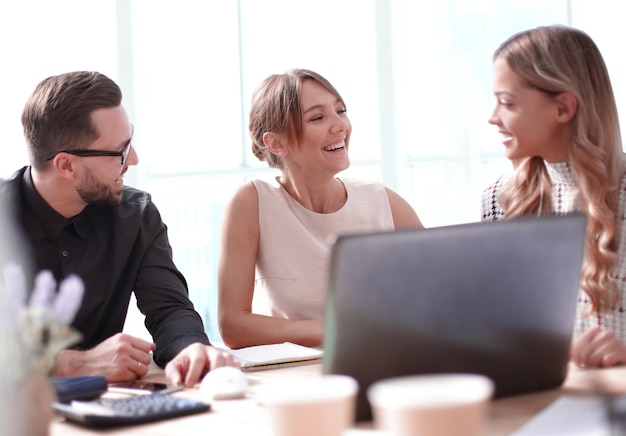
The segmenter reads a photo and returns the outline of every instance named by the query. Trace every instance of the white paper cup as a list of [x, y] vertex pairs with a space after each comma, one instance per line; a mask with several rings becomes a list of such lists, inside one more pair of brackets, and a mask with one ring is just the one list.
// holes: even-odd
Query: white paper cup
[[397, 436], [443, 435], [448, 436], [477, 436], [483, 434], [487, 405], [493, 393], [494, 387], [493, 382], [485, 376], [470, 374], [431, 374], [399, 377], [381, 380], [372, 384], [366, 393], [371, 406], [376, 427], [386, 430], [390, 435]]
[[359, 384], [351, 377], [342, 375], [324, 375], [322, 376], [272, 387], [260, 395], [260, 402], [268, 408], [273, 430], [275, 436], [340, 436], [354, 424], [356, 396]]

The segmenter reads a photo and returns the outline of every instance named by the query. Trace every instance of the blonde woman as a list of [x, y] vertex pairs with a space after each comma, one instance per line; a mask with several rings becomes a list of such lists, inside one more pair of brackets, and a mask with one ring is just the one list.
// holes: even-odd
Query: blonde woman
[[338, 177], [338, 173], [348, 168], [350, 163], [348, 155], [352, 128], [344, 101], [335, 88], [324, 77], [310, 70], [295, 69], [282, 74], [272, 75], [262, 82], [253, 96], [249, 126], [253, 152], [257, 158], [280, 170], [280, 174], [269, 180], [257, 179], [242, 185], [232, 199], [225, 214], [218, 274], [219, 324], [224, 343], [233, 348], [286, 341], [311, 346], [321, 346], [325, 305], [327, 270], [332, 236], [340, 233], [388, 230], [403, 227], [421, 227], [420, 220], [410, 205], [399, 195], [377, 182]]
[[623, 153], [616, 105], [606, 66], [597, 46], [587, 34], [574, 28], [556, 25], [527, 30], [514, 35], [501, 44], [494, 54], [494, 92], [496, 104], [489, 122], [501, 133], [506, 157], [516, 164], [513, 174], [502, 177], [484, 191], [482, 202], [482, 220], [495, 220], [525, 215], [558, 214], [580, 211], [586, 214], [588, 219], [578, 312], [571, 355], [573, 361], [580, 366], [603, 367], [626, 363], [626, 320], [624, 294], [626, 287], [626, 243], [625, 237], [626, 195], [625, 162]]

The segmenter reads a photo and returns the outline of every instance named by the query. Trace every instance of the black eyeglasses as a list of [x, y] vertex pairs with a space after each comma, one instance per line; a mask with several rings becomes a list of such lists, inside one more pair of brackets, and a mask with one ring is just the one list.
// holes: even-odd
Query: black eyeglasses
[[118, 152], [114, 151], [103, 150], [87, 149], [79, 149], [61, 150], [55, 153], [46, 160], [51, 160], [59, 153], [66, 153], [82, 157], [114, 156], [118, 156], [121, 157], [121, 165], [123, 166], [127, 161], [131, 146], [130, 140], [127, 145], [124, 148], [124, 149]]

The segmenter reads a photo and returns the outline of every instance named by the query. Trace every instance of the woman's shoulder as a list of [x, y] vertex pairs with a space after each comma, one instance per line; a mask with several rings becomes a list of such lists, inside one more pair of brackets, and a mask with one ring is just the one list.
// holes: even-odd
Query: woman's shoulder
[[500, 191], [503, 185], [512, 177], [512, 173], [506, 173], [502, 174], [489, 184], [483, 189], [483, 195], [496, 194]]
[[270, 177], [263, 177], [255, 178], [248, 182], [247, 184], [253, 187], [258, 191], [277, 191], [281, 189], [281, 186], [276, 176], [272, 176]]
[[257, 195], [257, 189], [255, 183], [252, 181], [248, 181], [236, 187], [228, 203], [228, 208], [236, 210], [240, 212], [243, 210], [247, 210], [251, 208], [256, 208], [258, 204]]
[[512, 175], [510, 174], [504, 174], [500, 176], [493, 182], [483, 189], [481, 201], [481, 220], [484, 221], [496, 220], [502, 217], [504, 214], [498, 202], [498, 194], [505, 183]]

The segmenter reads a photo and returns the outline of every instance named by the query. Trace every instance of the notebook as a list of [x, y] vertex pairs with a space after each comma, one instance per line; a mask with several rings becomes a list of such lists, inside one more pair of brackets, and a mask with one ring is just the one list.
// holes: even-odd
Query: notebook
[[307, 347], [293, 343], [287, 342], [284, 343], [253, 346], [237, 349], [232, 349], [226, 350], [230, 353], [238, 360], [243, 371], [255, 371], [303, 364], [320, 363], [324, 353], [322, 349]]
[[562, 384], [566, 375], [583, 259], [586, 218], [579, 214], [520, 218], [505, 221], [473, 223], [435, 228], [339, 236], [332, 246], [328, 290], [323, 367], [325, 373], [352, 375], [359, 383], [357, 420], [372, 418], [365, 392], [374, 381], [390, 377], [413, 374], [454, 372], [483, 374], [495, 381], [495, 397], [518, 394], [558, 387]]

